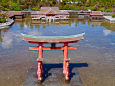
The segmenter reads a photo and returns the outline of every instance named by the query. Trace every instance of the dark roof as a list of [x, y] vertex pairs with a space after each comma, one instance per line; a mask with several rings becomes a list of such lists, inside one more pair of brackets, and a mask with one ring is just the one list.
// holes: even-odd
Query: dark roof
[[68, 12], [63, 10], [59, 10], [58, 7], [41, 7], [41, 10], [39, 11], [35, 11], [30, 14], [36, 15], [34, 14], [38, 15], [42, 15], [53, 14], [57, 15], [58, 14], [70, 14]]

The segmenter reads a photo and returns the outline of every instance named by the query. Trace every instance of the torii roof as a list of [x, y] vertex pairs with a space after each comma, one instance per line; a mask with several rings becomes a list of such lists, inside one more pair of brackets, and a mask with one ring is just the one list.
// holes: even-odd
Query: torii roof
[[62, 43], [69, 42], [69, 43], [78, 41], [83, 39], [83, 37], [85, 34], [86, 33], [81, 33], [81, 34], [66, 36], [31, 36], [33, 35], [20, 34], [22, 35], [24, 40], [30, 42], [36, 42], [49, 43]]

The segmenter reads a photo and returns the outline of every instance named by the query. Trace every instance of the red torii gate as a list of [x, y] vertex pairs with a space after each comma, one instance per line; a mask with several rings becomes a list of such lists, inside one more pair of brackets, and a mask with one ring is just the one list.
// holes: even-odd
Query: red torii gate
[[[78, 40], [82, 40], [84, 39], [83, 36], [85, 33], [80, 34], [68, 36], [33, 36], [24, 34], [20, 34], [23, 36], [23, 40], [28, 41], [30, 43], [38, 44], [38, 46], [36, 47], [29, 47], [29, 50], [38, 50], [39, 54], [37, 61], [38, 61], [38, 70], [37, 72], [38, 76], [38, 80], [40, 81], [42, 80], [43, 66], [43, 61], [42, 57], [43, 59], [42, 53], [43, 55], [43, 50], [64, 50], [64, 54], [63, 65], [63, 72], [65, 75], [65, 79], [68, 80], [69, 80], [69, 64], [70, 58], [68, 58], [68, 50], [77, 49], [77, 47], [71, 47], [67, 45], [70, 43], [74, 43], [80, 41]], [[56, 47], [57, 42], [58, 43], [61, 43], [65, 45], [62, 47]], [[51, 47], [44, 47], [43, 44], [51, 44]]]

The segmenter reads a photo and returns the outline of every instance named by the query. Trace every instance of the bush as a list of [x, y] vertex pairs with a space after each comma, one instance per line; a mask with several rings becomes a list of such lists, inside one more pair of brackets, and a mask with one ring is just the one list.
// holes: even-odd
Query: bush
[[88, 8], [86, 7], [84, 7], [83, 10], [88, 10]]
[[23, 10], [21, 8], [21, 5], [17, 3], [12, 3], [12, 10], [17, 11]]
[[5, 8], [1, 6], [0, 9], [0, 10], [4, 11], [5, 9]]
[[106, 9], [102, 8], [98, 8], [97, 11], [102, 11], [102, 12]]
[[105, 12], [113, 12], [113, 9], [111, 8], [107, 9], [105, 9]]
[[37, 11], [41, 10], [38, 8], [32, 8], [32, 10]]
[[65, 6], [64, 4], [64, 8], [67, 10], [70, 10], [71, 9], [69, 5], [70, 4], [66, 4]]
[[89, 9], [93, 11], [95, 10], [93, 6], [89, 6], [91, 7], [84, 7], [83, 11], [84, 10], [88, 10]]
[[4, 8], [4, 11], [10, 11], [10, 9], [6, 8]]
[[94, 7], [90, 6], [92, 7], [89, 7], [87, 8], [91, 10], [94, 11]]
[[2, 23], [6, 22], [6, 18], [0, 18], [0, 23]]
[[3, 8], [4, 7], [8, 7], [8, 4], [6, 3], [2, 3]]
[[115, 14], [112, 14], [112, 17], [115, 18]]
[[75, 10], [80, 10], [80, 7], [76, 7]]
[[80, 10], [80, 7], [76, 7], [72, 5], [71, 8], [71, 10]]
[[28, 11], [28, 9], [23, 9], [26, 11]]

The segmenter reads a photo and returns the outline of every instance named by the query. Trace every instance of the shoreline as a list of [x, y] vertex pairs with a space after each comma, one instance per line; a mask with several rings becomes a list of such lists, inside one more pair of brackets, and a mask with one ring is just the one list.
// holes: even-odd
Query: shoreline
[[14, 21], [13, 19], [6, 19], [8, 20], [4, 23], [0, 23], [0, 29], [9, 27], [11, 25], [15, 22]]

